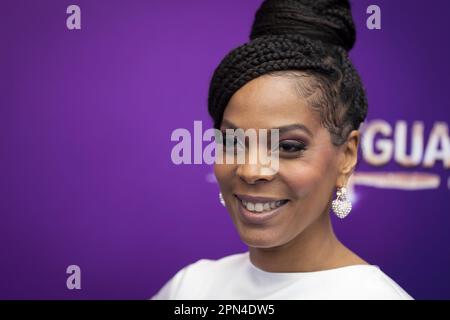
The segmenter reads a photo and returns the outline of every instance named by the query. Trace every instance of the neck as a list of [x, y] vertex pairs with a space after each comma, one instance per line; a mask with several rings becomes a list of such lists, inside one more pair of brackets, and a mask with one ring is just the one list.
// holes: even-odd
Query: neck
[[354, 264], [364, 264], [365, 262], [345, 247], [337, 238], [333, 230], [328, 211], [323, 214], [312, 224], [295, 238], [283, 245], [271, 248], [263, 248], [249, 247], [250, 259], [254, 265], [263, 270], [270, 272], [307, 272], [324, 270], [336, 268]]

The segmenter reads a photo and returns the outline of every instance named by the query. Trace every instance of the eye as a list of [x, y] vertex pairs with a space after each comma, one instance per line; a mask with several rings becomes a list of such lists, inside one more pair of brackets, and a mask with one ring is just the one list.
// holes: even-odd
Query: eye
[[306, 145], [303, 142], [294, 140], [284, 140], [279, 142], [279, 151], [285, 153], [289, 153], [289, 154], [301, 152], [305, 150], [306, 149]]
[[223, 139], [222, 143], [224, 146], [225, 147], [231, 147], [236, 145], [238, 141], [237, 140], [236, 136], [232, 135], [229, 135], [223, 134], [222, 139]]
[[227, 152], [232, 152], [234, 149], [234, 153], [235, 152], [243, 150], [243, 145], [244, 145], [236, 135], [232, 134], [228, 134], [228, 135], [224, 132], [222, 132], [222, 136], [219, 140], [223, 147]]

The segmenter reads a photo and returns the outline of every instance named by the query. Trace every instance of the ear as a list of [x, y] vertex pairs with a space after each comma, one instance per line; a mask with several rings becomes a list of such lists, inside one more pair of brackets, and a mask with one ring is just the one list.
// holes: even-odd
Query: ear
[[338, 166], [338, 175], [337, 186], [344, 186], [347, 184], [348, 180], [353, 172], [358, 160], [358, 147], [360, 140], [360, 134], [358, 130], [354, 130], [350, 132], [345, 143], [340, 146], [340, 154]]

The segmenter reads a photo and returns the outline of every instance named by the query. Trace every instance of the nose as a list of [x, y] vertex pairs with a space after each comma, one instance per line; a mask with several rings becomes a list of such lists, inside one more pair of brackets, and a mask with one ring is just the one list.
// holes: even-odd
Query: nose
[[236, 172], [237, 176], [248, 184], [254, 184], [268, 182], [272, 181], [274, 179], [275, 173], [271, 168], [265, 167], [258, 164], [243, 164], [239, 165]]

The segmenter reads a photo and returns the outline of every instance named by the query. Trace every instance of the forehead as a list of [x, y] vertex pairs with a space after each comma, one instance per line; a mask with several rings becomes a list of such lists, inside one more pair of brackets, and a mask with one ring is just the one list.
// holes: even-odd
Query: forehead
[[305, 124], [313, 132], [320, 129], [320, 118], [318, 113], [313, 110], [306, 99], [302, 97], [296, 89], [296, 82], [301, 80], [278, 76], [263, 75], [247, 83], [234, 94], [230, 100], [224, 112], [224, 118], [245, 129], [250, 128], [264, 128], [279, 127], [287, 124], [298, 123]]

